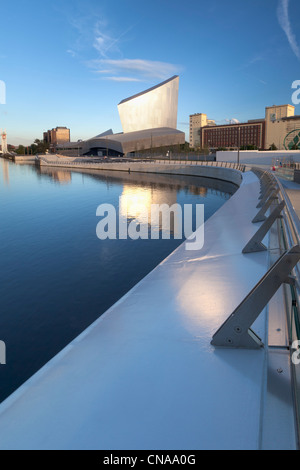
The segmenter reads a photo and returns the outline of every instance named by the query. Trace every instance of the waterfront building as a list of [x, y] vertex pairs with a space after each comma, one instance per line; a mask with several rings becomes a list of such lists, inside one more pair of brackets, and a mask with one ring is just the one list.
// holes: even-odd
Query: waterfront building
[[194, 148], [201, 147], [201, 129], [208, 126], [210, 127], [216, 125], [215, 121], [207, 119], [207, 115], [203, 113], [196, 113], [198, 114], [191, 115], [190, 118], [190, 146]]
[[261, 121], [251, 121], [247, 123], [233, 124], [211, 127], [205, 127], [201, 129], [201, 146], [205, 148], [234, 148], [251, 146], [260, 149], [262, 149], [264, 145], [265, 124], [263, 120]]
[[300, 116], [295, 114], [295, 107], [291, 105], [284, 105], [280, 106], [266, 107], [266, 141], [265, 148], [268, 149], [272, 146], [274, 146], [279, 150], [300, 150]]
[[276, 148], [279, 150], [295, 150], [300, 149], [300, 116], [295, 116], [295, 107], [291, 105], [283, 105], [266, 107], [264, 119], [256, 119], [250, 120], [245, 123], [234, 122], [217, 126], [214, 121], [208, 120], [206, 114], [195, 114], [190, 116], [190, 147], [195, 148], [196, 147], [215, 149], [222, 148], [226, 149], [249, 148], [249, 147], [261, 150], [267, 150], [271, 148]]
[[84, 141], [62, 143], [56, 147], [59, 153], [69, 156], [77, 156], [81, 155], [90, 156], [122, 156], [134, 153], [143, 150], [150, 150], [161, 147], [185, 144], [185, 133], [177, 129], [178, 96], [179, 84], [179, 76], [174, 76], [169, 79], [147, 90], [125, 99], [119, 103], [118, 109], [123, 130], [123, 132], [115, 134], [111, 129], [101, 134]]
[[178, 98], [179, 84], [179, 76], [174, 76], [169, 79], [147, 90], [123, 100], [118, 104], [118, 109], [124, 133], [133, 132], [155, 128], [169, 128], [176, 129], [177, 125]]
[[57, 127], [43, 133], [43, 138], [44, 142], [49, 144], [51, 150], [56, 151], [57, 147], [62, 144], [70, 142], [70, 131], [71, 130], [66, 127]]

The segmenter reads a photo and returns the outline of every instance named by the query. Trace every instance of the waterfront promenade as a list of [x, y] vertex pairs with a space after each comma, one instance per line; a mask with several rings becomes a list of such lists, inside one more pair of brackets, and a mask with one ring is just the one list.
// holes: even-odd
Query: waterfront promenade
[[[188, 252], [183, 244], [82, 334], [0, 406], [0, 449], [7, 449], [227, 449], [296, 449], [296, 443], [290, 371], [290, 356], [287, 350], [268, 350], [269, 330], [267, 308], [263, 311], [252, 327], [262, 339], [266, 348], [255, 350], [219, 349], [211, 345], [212, 336], [268, 270], [270, 263], [270, 251], [242, 255], [242, 249], [259, 228], [251, 222], [256, 214], [260, 187], [258, 179], [251, 171], [243, 174], [240, 188], [225, 205], [205, 223], [205, 245], [201, 251]], [[269, 247], [272, 236], [268, 234], [263, 242]], [[271, 327], [276, 331], [282, 328], [282, 322]], [[271, 252], [276, 255], [276, 242]]]
[[300, 184], [296, 183], [295, 182], [286, 180], [282, 178], [279, 178], [290, 200], [299, 219], [300, 219]]
[[231, 182], [239, 186], [241, 182], [241, 172], [244, 172], [246, 167], [235, 163], [230, 163], [203, 161], [196, 162], [183, 160], [184, 161], [160, 160], [157, 159], [151, 160], [117, 159], [96, 161], [92, 158], [90, 162], [85, 158], [71, 158], [58, 155], [43, 155], [37, 157], [36, 164], [42, 168], [63, 168], [79, 170], [107, 171], [116, 172], [159, 174], [190, 176], [199, 176]]

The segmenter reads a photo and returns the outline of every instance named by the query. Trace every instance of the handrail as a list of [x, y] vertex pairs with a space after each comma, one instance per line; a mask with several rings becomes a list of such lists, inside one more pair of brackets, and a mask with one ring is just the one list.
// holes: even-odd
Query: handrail
[[[271, 172], [267, 170], [262, 170], [261, 168], [257, 168], [253, 167], [254, 171], [262, 174], [268, 174], [268, 177], [272, 179], [279, 189], [278, 198], [280, 202], [285, 201], [285, 208], [282, 213], [285, 228], [287, 245], [286, 248], [290, 248], [296, 244], [300, 244], [300, 221], [288, 196], [283, 186], [278, 177]], [[300, 269], [297, 264], [296, 268], [298, 276], [300, 281]], [[300, 288], [299, 290], [299, 301], [300, 299]], [[299, 304], [300, 307], [300, 301]]]
[[280, 195], [283, 200], [285, 200], [287, 208], [286, 215], [288, 218], [288, 223], [290, 227], [293, 234], [293, 239], [299, 243], [300, 241], [300, 223], [299, 219], [289, 198], [286, 192], [278, 178], [278, 177], [274, 175], [274, 179], [275, 178], [280, 189]]
[[155, 159], [144, 160], [129, 160], [125, 159], [124, 162], [120, 159], [116, 161], [112, 160], [106, 161], [88, 162], [71, 160], [73, 161], [67, 161], [62, 158], [59, 160], [49, 160], [44, 156], [38, 156], [36, 160], [42, 162], [46, 165], [53, 166], [63, 166], [70, 165], [74, 166], [85, 165], [95, 165], [119, 163], [129, 164], [146, 163], [153, 163], [167, 165], [171, 164], [195, 166], [204, 166], [219, 167], [237, 170], [243, 173], [246, 171], [246, 166], [238, 163], [230, 162], [197, 161], [189, 160], [188, 161], [182, 160], [160, 159], [159, 158]]
[[[285, 200], [286, 205], [286, 209], [283, 213], [283, 226], [285, 238], [285, 242], [288, 248], [295, 244], [300, 244], [300, 223], [299, 219], [287, 194], [278, 178], [274, 176], [280, 189], [280, 194], [279, 192], [280, 199]], [[294, 300], [294, 316], [295, 330], [290, 340], [293, 342], [293, 340], [300, 340], [300, 267], [298, 263], [294, 269], [295, 284], [292, 288]]]
[[[262, 175], [268, 175], [269, 181], [273, 181], [273, 182], [279, 189], [278, 195], [279, 203], [283, 201], [285, 202], [285, 208], [282, 213], [284, 224], [286, 229], [287, 243], [287, 248], [290, 248], [296, 244], [300, 244], [300, 221], [288, 196], [282, 184], [277, 176], [270, 171], [259, 168], [253, 167], [252, 170], [257, 173]], [[300, 271], [297, 265], [297, 269], [299, 272], [299, 280], [300, 278]]]
[[[285, 206], [282, 212], [282, 217], [279, 223], [280, 224], [281, 234], [279, 232], [279, 239], [282, 250], [289, 250], [294, 245], [300, 245], [300, 221], [289, 198], [278, 177], [269, 171], [264, 171], [259, 168], [251, 168], [255, 173], [262, 178], [266, 174], [268, 179], [276, 184], [279, 189], [278, 197], [279, 203], [285, 201]], [[299, 353], [300, 329], [300, 263], [297, 263], [292, 271], [293, 281], [290, 286], [290, 293], [286, 292], [286, 319], [288, 326], [288, 335], [290, 354], [292, 359], [294, 355]], [[298, 433], [298, 440], [300, 444], [300, 377], [297, 365], [291, 359], [291, 367], [295, 402], [296, 418]]]
[[[260, 203], [256, 206], [262, 208], [258, 216], [251, 222], [263, 221], [257, 233], [267, 224], [269, 229], [277, 221], [279, 248], [279, 258], [269, 269], [265, 275], [213, 336], [212, 343], [215, 347], [244, 347], [254, 349], [262, 346], [262, 342], [251, 328], [252, 323], [268, 303], [280, 286], [284, 286], [284, 306], [285, 316], [282, 320], [287, 323], [288, 345], [280, 346], [269, 345], [270, 348], [275, 347], [289, 349], [291, 369], [291, 385], [294, 404], [297, 441], [300, 449], [300, 370], [299, 366], [300, 352], [300, 239], [300, 221], [287, 194], [278, 178], [269, 170], [264, 170], [258, 167], [252, 167], [252, 171], [259, 178], [261, 186]], [[268, 249], [262, 245], [260, 239], [252, 251], [259, 251]], [[269, 215], [263, 220], [261, 215], [268, 211]]]
[[[287, 304], [287, 322], [289, 330], [289, 342], [291, 359], [292, 357], [299, 352], [300, 330], [300, 263], [297, 263], [292, 272], [294, 277], [294, 281], [290, 287], [290, 300], [291, 305], [290, 310]], [[274, 174], [272, 175], [280, 190], [279, 195], [279, 200], [285, 200], [285, 208], [281, 222], [285, 247], [283, 248], [287, 249], [296, 243], [299, 244], [300, 240], [300, 221], [289, 198], [278, 177]], [[298, 444], [300, 447], [300, 378], [298, 369], [299, 365], [295, 364], [292, 359], [291, 361], [292, 378], [294, 391], [293, 392], [295, 407], [296, 420], [298, 433]]]

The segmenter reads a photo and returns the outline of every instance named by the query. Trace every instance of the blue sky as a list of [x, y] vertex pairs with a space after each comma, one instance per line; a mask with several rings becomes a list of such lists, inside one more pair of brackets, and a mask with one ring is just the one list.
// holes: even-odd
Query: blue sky
[[[188, 133], [189, 114], [203, 112], [220, 123], [225, 123], [229, 119], [245, 120], [264, 117], [264, 106], [291, 103], [292, 82], [300, 79], [300, 0], [212, 0], [208, 1], [198, 0], [143, 0], [55, 0], [42, 2], [35, 0], [15, 0], [1, 5], [0, 78], [6, 85], [6, 104], [0, 104], [0, 127], [7, 130], [9, 144], [29, 144], [36, 138], [42, 138], [43, 131], [56, 126], [70, 126], [72, 140], [85, 139], [111, 128], [116, 132], [122, 131], [117, 105], [123, 99], [159, 83], [175, 74], [180, 75], [178, 118], [178, 128]], [[299, 104], [295, 113], [300, 114]]]

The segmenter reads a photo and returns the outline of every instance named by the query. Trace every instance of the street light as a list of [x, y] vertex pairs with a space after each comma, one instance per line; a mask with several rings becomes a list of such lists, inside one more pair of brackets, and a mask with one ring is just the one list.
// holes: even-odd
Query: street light
[[240, 161], [240, 125], [238, 128], [238, 147], [237, 162], [239, 165]]
[[[208, 149], [210, 155], [210, 148], [211, 142], [212, 141], [208, 140]], [[205, 156], [205, 161], [207, 161], [206, 154]]]

